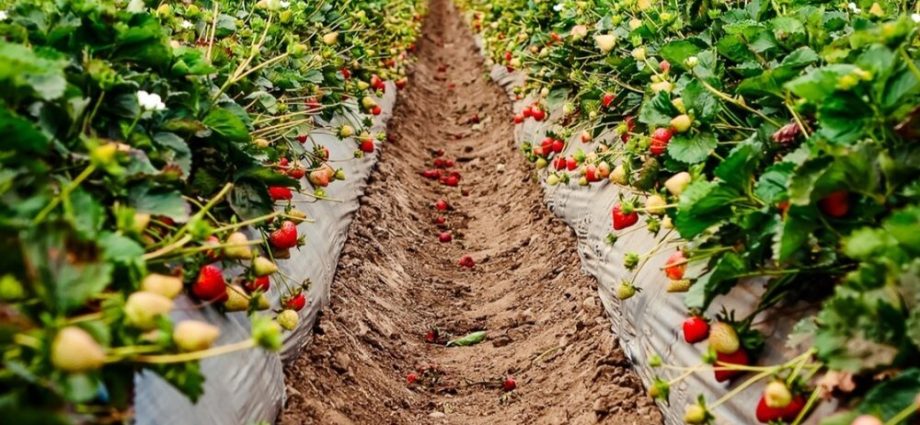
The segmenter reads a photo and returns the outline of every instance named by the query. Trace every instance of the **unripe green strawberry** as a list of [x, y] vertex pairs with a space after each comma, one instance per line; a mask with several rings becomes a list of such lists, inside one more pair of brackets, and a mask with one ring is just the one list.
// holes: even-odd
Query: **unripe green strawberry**
[[670, 125], [676, 132], [681, 133], [686, 132], [690, 128], [692, 124], [692, 120], [690, 116], [686, 114], [682, 114], [675, 117], [671, 120]]
[[198, 351], [208, 349], [218, 337], [220, 333], [219, 328], [210, 324], [204, 322], [193, 320], [186, 320], [177, 324], [173, 332], [173, 341], [181, 351]]
[[223, 303], [228, 312], [235, 312], [248, 310], [250, 299], [243, 290], [243, 288], [237, 285], [229, 285], [227, 289], [228, 299]]
[[300, 318], [297, 312], [290, 309], [286, 309], [277, 315], [277, 320], [280, 326], [284, 329], [290, 331], [296, 328], [299, 322]]
[[172, 309], [173, 303], [171, 299], [159, 294], [151, 292], [140, 291], [132, 294], [128, 297], [125, 306], [124, 311], [127, 323], [135, 328], [143, 330], [149, 330], [156, 327], [156, 316], [167, 314]]
[[264, 257], [259, 256], [252, 260], [252, 269], [254, 274], [259, 277], [266, 276], [270, 275], [278, 271], [277, 265], [270, 260]]
[[26, 292], [24, 286], [16, 277], [11, 274], [6, 274], [0, 278], [0, 300], [8, 302], [20, 300], [26, 296]]
[[267, 310], [271, 308], [270, 300], [265, 293], [260, 292], [255, 295], [257, 302], [257, 310]]
[[288, 217], [287, 218], [295, 224], [299, 224], [306, 220], [307, 216], [305, 212], [296, 209], [292, 209], [287, 213]]
[[685, 408], [684, 421], [688, 424], [695, 425], [704, 423], [706, 420], [707, 413], [705, 408], [698, 404], [690, 404]]
[[231, 259], [248, 259], [252, 258], [252, 253], [248, 244], [249, 240], [245, 234], [241, 232], [233, 232], [228, 237], [226, 241], [227, 246], [223, 249], [224, 257]]
[[772, 381], [767, 384], [764, 390], [764, 399], [767, 406], [771, 408], [783, 408], [789, 405], [792, 400], [792, 393], [782, 381]]
[[343, 124], [340, 128], [338, 133], [340, 138], [347, 138], [353, 136], [355, 133], [355, 129], [351, 126], [347, 124]]
[[689, 279], [678, 279], [680, 280], [669, 279], [666, 289], [667, 292], [672, 293], [685, 292], [689, 290], [691, 283]]
[[324, 44], [328, 45], [332, 45], [336, 44], [338, 40], [339, 34], [339, 33], [334, 31], [325, 34], [322, 36], [322, 40]]
[[683, 191], [691, 182], [691, 175], [687, 172], [681, 172], [676, 174], [671, 177], [665, 182], [665, 186], [669, 192], [675, 196], [679, 196]]
[[670, 216], [664, 216], [661, 221], [661, 228], [667, 229], [671, 229], [673, 228], [673, 224], [671, 219]]
[[594, 37], [597, 46], [601, 52], [606, 54], [612, 50], [616, 44], [616, 36], [612, 34], [605, 34], [601, 35], [597, 35]]
[[630, 298], [635, 295], [636, 291], [635, 287], [631, 282], [623, 281], [616, 287], [615, 294], [619, 300], [625, 300]]
[[98, 369], [104, 365], [106, 356], [102, 346], [86, 331], [76, 326], [69, 326], [60, 330], [54, 337], [51, 348], [51, 361], [54, 367], [65, 372], [76, 373], [82, 373]]
[[664, 214], [667, 203], [663, 197], [656, 194], [654, 194], [649, 196], [646, 200], [645, 205], [646, 212], [653, 215], [659, 215]]
[[719, 353], [728, 354], [735, 353], [740, 347], [740, 342], [737, 334], [734, 328], [730, 324], [723, 322], [715, 322], [711, 327], [708, 341], [710, 347]]
[[546, 183], [551, 186], [554, 186], [560, 183], [560, 178], [555, 174], [550, 174], [546, 179]]
[[362, 100], [362, 106], [367, 109], [370, 109], [377, 105], [373, 98], [369, 97], [370, 96], [365, 96]]

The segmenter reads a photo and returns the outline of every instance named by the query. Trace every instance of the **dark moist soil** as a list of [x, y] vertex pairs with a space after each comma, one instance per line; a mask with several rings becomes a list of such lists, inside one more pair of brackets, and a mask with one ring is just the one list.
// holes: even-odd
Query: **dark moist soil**
[[[332, 300], [302, 356], [286, 367], [287, 402], [279, 424], [464, 424], [659, 424], [661, 417], [620, 348], [598, 298], [595, 280], [581, 273], [574, 233], [544, 207], [540, 190], [513, 141], [510, 103], [504, 92], [488, 78], [470, 33], [449, 0], [432, 0], [409, 87], [401, 93], [386, 146], [350, 232], [332, 289]], [[462, 175], [459, 187], [447, 187], [418, 173], [430, 167], [436, 149], [442, 149]], [[488, 331], [487, 341], [470, 347], [444, 347], [444, 340], [478, 330]], [[441, 214], [446, 217], [445, 229], [452, 231], [453, 242], [439, 243], [441, 228], [432, 222]], [[499, 387], [507, 374], [515, 377], [518, 389], [507, 394]], [[425, 336], [430, 327], [440, 329], [441, 344], [426, 343]], [[447, 200], [453, 209], [442, 214], [432, 207], [437, 199]], [[458, 260], [468, 254], [477, 262], [473, 269], [458, 267]], [[406, 384], [406, 375], [415, 370], [420, 380], [413, 385]]]

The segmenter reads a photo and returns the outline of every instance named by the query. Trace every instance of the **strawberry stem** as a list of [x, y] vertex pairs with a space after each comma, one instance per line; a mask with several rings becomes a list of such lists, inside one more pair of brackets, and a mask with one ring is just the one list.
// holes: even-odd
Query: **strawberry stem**
[[78, 188], [82, 182], [86, 180], [96, 169], [96, 164], [90, 164], [71, 182], [62, 189], [61, 193], [53, 198], [50, 203], [37, 214], [32, 223], [34, 225], [40, 224], [58, 205], [65, 197], [69, 197], [70, 193]]
[[208, 349], [186, 353], [142, 356], [138, 356], [132, 359], [133, 362], [152, 364], [162, 364], [181, 363], [199, 360], [210, 357], [214, 357], [234, 352], [248, 349], [256, 346], [256, 342], [253, 338], [234, 343]]

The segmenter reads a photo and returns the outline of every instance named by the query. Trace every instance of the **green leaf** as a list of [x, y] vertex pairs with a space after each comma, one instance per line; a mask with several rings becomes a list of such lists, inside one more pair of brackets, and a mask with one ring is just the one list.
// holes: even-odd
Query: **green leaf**
[[703, 85], [699, 80], [692, 80], [684, 89], [682, 93], [682, 98], [687, 109], [697, 120], [701, 120], [707, 122], [715, 118], [721, 110], [721, 104]]
[[447, 347], [456, 346], [470, 346], [475, 345], [480, 343], [486, 339], [487, 335], [486, 331], [477, 331], [468, 334], [460, 338], [455, 339], [450, 341], [446, 344]]
[[101, 293], [111, 281], [112, 266], [98, 259], [96, 246], [73, 240], [61, 226], [33, 228], [23, 232], [20, 236], [23, 246], [23, 257], [29, 273], [37, 284], [33, 288], [50, 310], [59, 314], [65, 314], [84, 307], [87, 301]]
[[733, 252], [728, 252], [721, 257], [709, 271], [701, 276], [691, 287], [687, 293], [684, 302], [687, 307], [698, 309], [705, 311], [716, 296], [728, 293], [737, 281], [737, 277], [746, 271], [746, 266], [742, 258], [737, 254]]
[[40, 56], [33, 50], [23, 45], [10, 43], [0, 39], [0, 86], [6, 98], [24, 97], [30, 95], [34, 95], [43, 100], [51, 100], [56, 99], [63, 95], [67, 84], [64, 72], [67, 62], [61, 58], [45, 55]]
[[676, 135], [669, 143], [667, 149], [669, 156], [684, 163], [693, 164], [705, 161], [718, 144], [718, 142], [714, 135], [710, 133], [705, 133], [691, 134], [685, 133]]
[[738, 63], [750, 61], [756, 59], [756, 57], [753, 52], [751, 52], [744, 40], [740, 35], [733, 35], [729, 34], [721, 38], [717, 44], [717, 49], [720, 54], [733, 61]]
[[227, 37], [231, 35], [237, 31], [236, 21], [234, 17], [226, 14], [220, 14], [217, 19], [217, 23], [216, 27], [215, 36], [221, 38]]
[[672, 118], [680, 113], [671, 102], [670, 94], [664, 91], [661, 91], [649, 99], [642, 103], [639, 115], [639, 121], [651, 126], [669, 126]]
[[170, 189], [153, 187], [148, 183], [144, 182], [134, 186], [129, 191], [128, 204], [140, 213], [145, 213], [153, 215], [162, 215], [170, 218], [179, 223], [183, 223], [188, 220], [190, 213], [190, 208], [180, 192]]
[[917, 231], [920, 229], [920, 206], [912, 206], [896, 212], [895, 212], [884, 221], [883, 228], [900, 244], [902, 248], [916, 256], [920, 254], [920, 232]]
[[267, 185], [274, 186], [281, 186], [292, 187], [298, 189], [300, 188], [299, 180], [290, 177], [284, 174], [279, 173], [270, 168], [258, 165], [243, 170], [237, 173], [237, 180], [250, 179], [258, 180]]
[[691, 239], [711, 226], [731, 217], [732, 213], [731, 205], [739, 197], [739, 193], [723, 182], [715, 181], [696, 180], [689, 185], [681, 195], [678, 207], [678, 212], [674, 220], [675, 225], [681, 236], [685, 239]]
[[96, 236], [97, 232], [102, 229], [102, 226], [105, 220], [105, 212], [103, 206], [91, 195], [87, 192], [81, 189], [76, 189], [70, 195], [70, 199], [71, 207], [74, 213], [71, 215], [72, 223], [76, 232], [85, 239], [90, 239]]
[[805, 46], [797, 49], [789, 54], [782, 60], [781, 65], [785, 67], [796, 68], [802, 68], [812, 64], [820, 60], [820, 57], [809, 47]]
[[40, 154], [46, 152], [50, 144], [48, 139], [35, 124], [18, 116], [12, 111], [6, 108], [0, 108], [0, 134], [3, 134], [2, 149], [10, 149], [24, 154], [31, 153]]
[[251, 219], [271, 213], [273, 203], [267, 192], [266, 186], [257, 180], [250, 178], [246, 178], [237, 180], [229, 195], [228, 200], [233, 211], [239, 216], [244, 219]]
[[915, 398], [920, 392], [920, 369], [914, 368], [904, 371], [897, 376], [873, 387], [856, 409], [860, 412], [871, 414], [884, 420], [890, 419], [915, 402]]
[[182, 172], [182, 180], [187, 179], [191, 172], [192, 160], [192, 153], [187, 143], [181, 138], [174, 133], [168, 132], [158, 132], [153, 137], [153, 141], [162, 149], [159, 153], [159, 157], [168, 164], [176, 164]]
[[235, 113], [223, 108], [216, 108], [211, 110], [202, 122], [206, 126], [218, 134], [231, 141], [239, 143], [248, 143], [250, 139], [249, 131], [244, 121]]
[[705, 44], [696, 39], [691, 38], [689, 39], [683, 39], [670, 42], [661, 47], [660, 55], [672, 65], [681, 68], [685, 68], [683, 64], [687, 58], [698, 55], [701, 50], [705, 48]]
[[779, 16], [770, 21], [770, 25], [773, 30], [773, 35], [775, 39], [781, 41], [786, 47], [800, 44], [806, 41], [805, 38], [806, 34], [804, 25], [796, 18], [789, 16]]
[[779, 228], [774, 236], [773, 245], [773, 258], [777, 261], [781, 262], [787, 260], [797, 253], [800, 253], [803, 246], [808, 240], [811, 234], [817, 226], [807, 208], [798, 207], [793, 205], [787, 211], [785, 218], [780, 224]]
[[858, 68], [854, 65], [848, 64], [833, 64], [812, 71], [807, 74], [786, 83], [785, 87], [794, 93], [794, 94], [814, 103], [819, 104], [836, 92], [839, 78], [845, 75], [850, 74]]
[[715, 176], [736, 187], [740, 190], [749, 186], [756, 170], [756, 166], [763, 156], [763, 144], [756, 140], [756, 134], [735, 146], [726, 158], [715, 168], [714, 173]]
[[771, 205], [785, 198], [788, 181], [794, 170], [796, 164], [785, 162], [776, 163], [767, 168], [760, 176], [754, 188], [754, 195], [769, 205]]

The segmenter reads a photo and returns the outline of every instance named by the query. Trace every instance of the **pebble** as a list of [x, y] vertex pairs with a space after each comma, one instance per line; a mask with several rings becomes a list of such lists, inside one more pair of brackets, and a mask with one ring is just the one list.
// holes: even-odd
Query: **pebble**
[[446, 417], [446, 414], [442, 412], [438, 411], [435, 411], [431, 413], [430, 412], [429, 417], [434, 418], [442, 418]]

